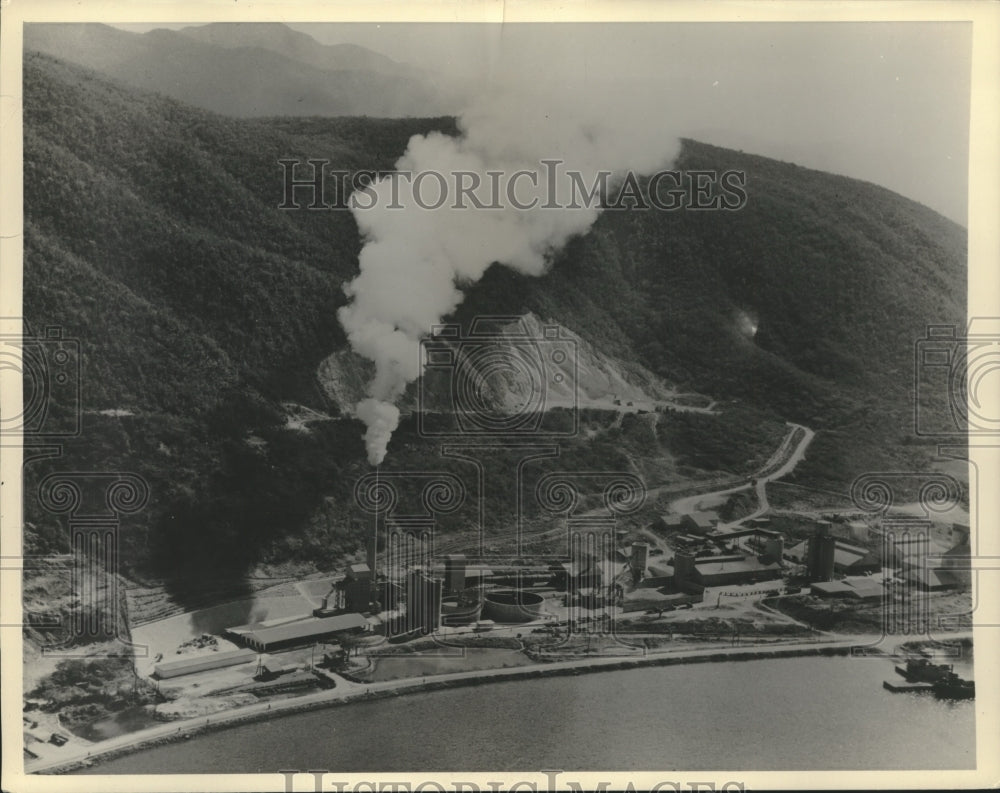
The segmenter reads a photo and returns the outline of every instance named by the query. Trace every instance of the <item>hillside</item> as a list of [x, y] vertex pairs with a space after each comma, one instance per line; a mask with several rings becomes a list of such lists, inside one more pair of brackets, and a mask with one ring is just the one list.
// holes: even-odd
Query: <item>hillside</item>
[[25, 25], [24, 49], [41, 52], [91, 68], [141, 90], [154, 91], [195, 106], [238, 117], [291, 116], [426, 116], [446, 112], [440, 95], [427, 74], [355, 45], [321, 45], [310, 37], [279, 24], [263, 25], [216, 24], [179, 30], [158, 29], [139, 34], [100, 24], [38, 24]]
[[[165, 579], [178, 599], [194, 598], [206, 583], [236, 592], [257, 564], [294, 561], [323, 567], [358, 549], [365, 522], [350, 503], [354, 481], [366, 471], [360, 423], [340, 411], [355, 394], [361, 365], [346, 352], [335, 312], [346, 300], [340, 285], [355, 274], [360, 241], [348, 212], [281, 211], [281, 158], [325, 157], [334, 169], [389, 168], [412, 135], [438, 129], [454, 135], [454, 119], [228, 118], [128, 87], [46, 55], [27, 53], [25, 60], [25, 316], [35, 329], [58, 323], [81, 344], [84, 421], [82, 438], [69, 442], [62, 458], [28, 465], [28, 493], [47, 470], [135, 471], [150, 481], [151, 504], [127, 523], [122, 556], [129, 576]], [[912, 347], [927, 323], [964, 321], [965, 231], [931, 211], [877, 186], [685, 140], [678, 168], [745, 169], [749, 202], [741, 212], [605, 212], [587, 235], [572, 240], [543, 277], [532, 279], [494, 265], [452, 319], [466, 323], [476, 314], [533, 315], [532, 322], [558, 322], [578, 336], [586, 351], [590, 387], [604, 399], [616, 377], [650, 397], [693, 392], [721, 401], [716, 412], [621, 415], [610, 406], [585, 412], [581, 436], [566, 443], [560, 465], [638, 472], [656, 484], [749, 473], [770, 456], [790, 419], [820, 431], [795, 481], [845, 493], [853, 476], [865, 471], [925, 465], [929, 448], [912, 443]], [[390, 444], [387, 469], [463, 469], [454, 461], [442, 461], [410, 416]], [[64, 548], [62, 523], [27, 497], [27, 554]], [[447, 532], [467, 528], [468, 514], [459, 512], [440, 527]], [[508, 514], [491, 504], [490, 526], [502, 531]]]

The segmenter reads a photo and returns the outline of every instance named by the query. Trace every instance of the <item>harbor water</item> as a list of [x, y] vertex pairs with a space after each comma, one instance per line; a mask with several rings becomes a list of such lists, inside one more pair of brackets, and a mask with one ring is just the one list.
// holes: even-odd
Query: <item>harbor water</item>
[[375, 772], [562, 769], [567, 770], [777, 770], [962, 769], [975, 767], [975, 702], [938, 700], [929, 694], [894, 694], [883, 689], [881, 681], [898, 676], [887, 658], [801, 657], [797, 658], [689, 664], [499, 683], [415, 694], [290, 715], [220, 730], [110, 760], [82, 771], [89, 774], [277, 772], [284, 769], [324, 769], [330, 772]]

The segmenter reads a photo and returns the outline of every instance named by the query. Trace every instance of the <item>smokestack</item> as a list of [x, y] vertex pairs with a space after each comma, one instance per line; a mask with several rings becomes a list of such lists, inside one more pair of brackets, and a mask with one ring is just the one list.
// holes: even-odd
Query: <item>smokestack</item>
[[377, 579], [377, 571], [376, 567], [377, 563], [378, 537], [385, 534], [385, 515], [380, 512], [375, 514], [375, 522], [373, 531], [366, 545], [366, 562], [372, 575], [373, 579]]
[[[577, 171], [587, 192], [601, 174], [647, 173], [672, 161], [680, 144], [664, 127], [662, 110], [652, 111], [641, 92], [622, 91], [612, 97], [590, 97], [572, 106], [560, 95], [543, 96], [508, 90], [482, 97], [459, 118], [457, 138], [437, 133], [413, 136], [403, 157], [396, 164], [397, 171], [443, 176], [447, 200], [438, 208], [428, 208], [416, 187], [416, 176], [408, 187], [401, 179], [388, 177], [368, 187], [351, 207], [364, 242], [357, 277], [343, 288], [351, 301], [337, 312], [353, 350], [375, 363], [375, 376], [368, 388], [369, 397], [358, 403], [355, 414], [366, 424], [365, 442], [369, 464], [380, 465], [401, 416], [395, 402], [422, 371], [418, 341], [452, 312], [464, 298], [459, 288], [475, 283], [495, 261], [528, 275], [543, 274], [552, 256], [571, 236], [587, 232], [599, 214], [599, 207], [584, 201], [571, 206], [568, 181], [561, 181], [553, 192], [552, 161], [559, 161], [562, 172]], [[520, 172], [516, 191], [493, 190], [495, 172], [509, 179]], [[457, 200], [459, 177], [477, 199]], [[553, 208], [524, 210], [534, 199], [539, 207], [551, 200]], [[436, 177], [424, 180], [435, 185], [434, 194], [442, 184]]]

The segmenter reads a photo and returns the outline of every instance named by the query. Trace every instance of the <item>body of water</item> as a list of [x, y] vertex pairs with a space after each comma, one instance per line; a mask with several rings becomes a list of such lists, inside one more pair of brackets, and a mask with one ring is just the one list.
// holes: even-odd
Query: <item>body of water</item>
[[[570, 770], [776, 770], [959, 769], [975, 767], [975, 703], [938, 700], [928, 694], [890, 693], [882, 688], [883, 679], [901, 680], [889, 659], [804, 657], [787, 659], [679, 665], [510, 682], [416, 694], [291, 715], [222, 730], [115, 759], [86, 770], [85, 774], [276, 772], [283, 769], [325, 769], [331, 772], [376, 772], [563, 769]], [[956, 671], [969, 677], [968, 666], [956, 665]]]

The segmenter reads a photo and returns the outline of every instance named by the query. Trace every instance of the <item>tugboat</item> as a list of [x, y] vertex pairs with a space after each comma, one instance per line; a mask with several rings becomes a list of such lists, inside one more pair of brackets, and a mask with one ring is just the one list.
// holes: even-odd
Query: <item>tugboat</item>
[[974, 681], [963, 679], [953, 672], [949, 672], [947, 676], [933, 683], [932, 688], [935, 697], [945, 699], [973, 699], [975, 696], [975, 685]]

